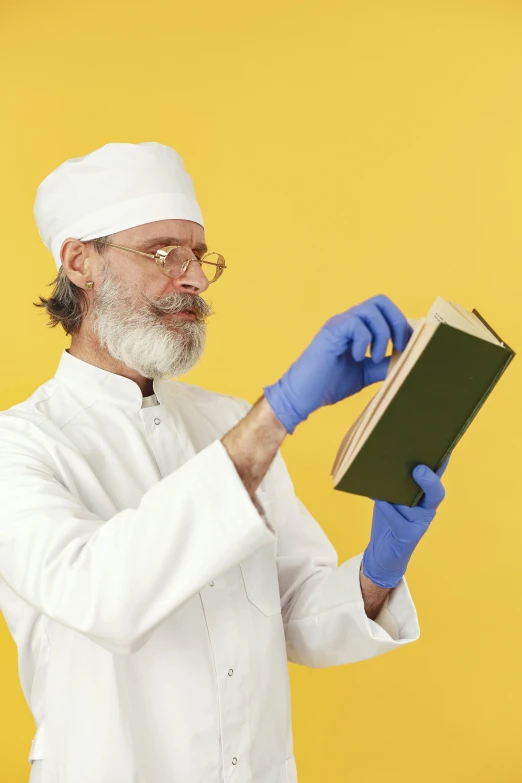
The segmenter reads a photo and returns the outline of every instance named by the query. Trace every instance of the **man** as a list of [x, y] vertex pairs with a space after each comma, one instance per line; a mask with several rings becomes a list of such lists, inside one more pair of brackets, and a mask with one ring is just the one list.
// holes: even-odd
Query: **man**
[[86, 156], [68, 160], [41, 182], [34, 207], [38, 230], [57, 263], [58, 275], [51, 298], [41, 300], [53, 324], [61, 323], [72, 338], [53, 377], [25, 401], [0, 414], [0, 605], [18, 648], [21, 685], [38, 728], [31, 747], [32, 783], [295, 783], [287, 660], [313, 667], [339, 665], [376, 656], [419, 638], [416, 612], [403, 578], [409, 559], [445, 494], [438, 475], [417, 468], [413, 475], [426, 494], [416, 509], [375, 502], [370, 542], [364, 553], [338, 566], [336, 552], [321, 529], [297, 497], [279, 449], [285, 437], [320, 406], [336, 402], [385, 377], [389, 359], [384, 357], [389, 338], [402, 351], [412, 333], [404, 316], [390, 300], [380, 295], [329, 319], [299, 359], [277, 383], [267, 386], [256, 404], [170, 379], [188, 372], [202, 355], [210, 306], [201, 296], [214, 281], [226, 282], [225, 258], [207, 252], [202, 217], [191, 182], [176, 151], [158, 143], [108, 144]]

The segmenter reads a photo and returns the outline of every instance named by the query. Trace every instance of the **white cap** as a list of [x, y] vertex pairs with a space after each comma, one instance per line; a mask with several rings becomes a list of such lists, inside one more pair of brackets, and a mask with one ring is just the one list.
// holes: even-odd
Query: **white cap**
[[47, 176], [38, 187], [34, 207], [34, 213], [39, 233], [46, 247], [51, 251], [58, 269], [61, 265], [60, 251], [64, 240], [70, 237], [85, 241], [108, 235], [150, 222], [167, 219], [185, 219], [204, 225], [201, 211], [197, 201], [191, 178], [184, 168], [182, 158], [173, 148], [156, 142], [144, 142], [139, 144], [123, 143], [109, 143], [86, 155], [67, 160]]

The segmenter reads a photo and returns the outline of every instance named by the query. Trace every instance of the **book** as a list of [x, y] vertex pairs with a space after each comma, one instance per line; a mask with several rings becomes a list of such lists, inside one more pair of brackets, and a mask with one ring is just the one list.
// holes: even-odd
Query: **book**
[[415, 465], [424, 464], [436, 472], [464, 434], [516, 354], [495, 332], [476, 309], [469, 312], [459, 305], [438, 297], [426, 317], [416, 320], [408, 319], [413, 331], [404, 352], [393, 350], [386, 378], [375, 395], [349, 429], [337, 452], [331, 472], [335, 489], [346, 492], [413, 507], [419, 503], [424, 493], [411, 475]]

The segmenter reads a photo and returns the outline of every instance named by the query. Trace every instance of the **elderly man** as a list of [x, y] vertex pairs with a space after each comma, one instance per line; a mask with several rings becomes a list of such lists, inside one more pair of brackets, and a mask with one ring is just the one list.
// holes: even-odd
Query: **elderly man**
[[202, 297], [211, 283], [226, 281], [226, 260], [206, 247], [202, 216], [189, 175], [174, 149], [154, 143], [108, 144], [90, 154], [65, 161], [39, 185], [34, 211], [39, 231], [59, 270], [51, 297], [41, 300], [53, 325], [60, 323], [72, 338], [52, 379], [0, 416], [0, 606], [18, 648], [21, 686], [38, 727], [30, 750], [31, 783], [295, 783], [287, 659], [311, 667], [335, 666], [379, 655], [419, 638], [416, 612], [403, 577], [410, 557], [445, 495], [439, 476], [420, 466], [413, 475], [426, 494], [415, 509], [376, 501], [369, 544], [364, 553], [338, 565], [334, 547], [297, 497], [279, 449], [285, 437], [319, 407], [341, 400], [386, 377], [388, 340], [403, 351], [411, 332], [403, 313], [386, 297], [380, 295], [330, 318], [296, 362], [254, 404], [171, 379], [189, 372], [202, 355], [210, 306]]

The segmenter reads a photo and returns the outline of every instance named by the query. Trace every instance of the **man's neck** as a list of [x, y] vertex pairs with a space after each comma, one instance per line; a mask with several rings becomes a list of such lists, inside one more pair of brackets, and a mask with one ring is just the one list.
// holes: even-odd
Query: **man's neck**
[[68, 351], [74, 357], [105, 370], [128, 378], [134, 381], [139, 387], [144, 397], [154, 394], [152, 379], [145, 378], [135, 371], [127, 367], [120, 362], [114, 359], [106, 350], [101, 348], [99, 344], [93, 337], [82, 334], [80, 329], [80, 332], [72, 336], [71, 345]]

